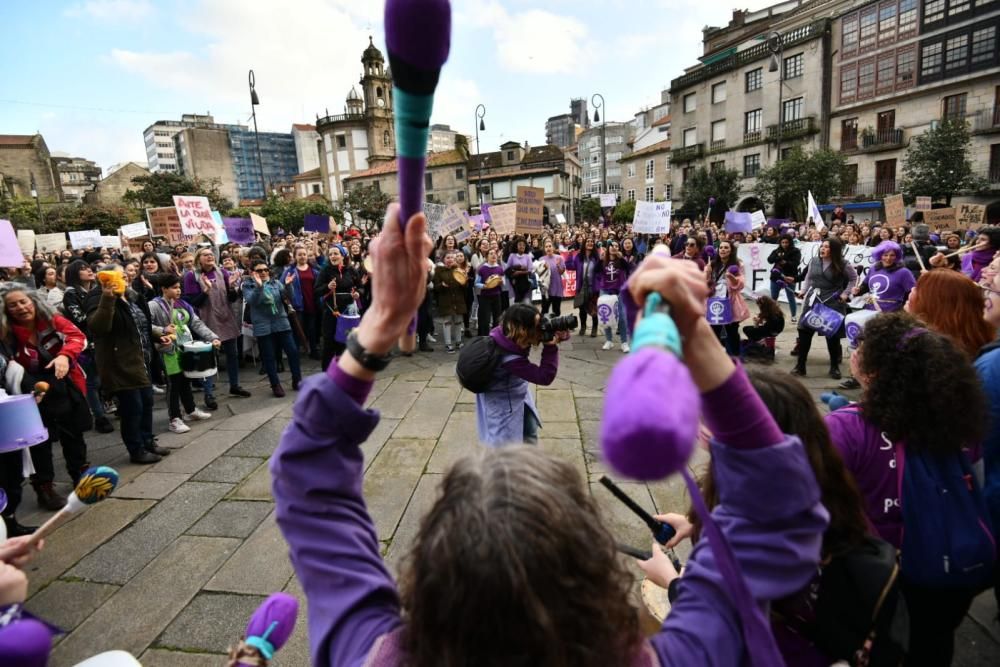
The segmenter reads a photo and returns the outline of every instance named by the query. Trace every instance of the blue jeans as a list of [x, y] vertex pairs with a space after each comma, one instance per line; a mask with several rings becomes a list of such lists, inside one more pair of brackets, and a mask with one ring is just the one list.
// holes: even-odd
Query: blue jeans
[[[620, 297], [617, 302], [618, 332], [620, 342], [624, 344], [628, 342], [628, 335], [627, 331], [626, 318], [623, 301]], [[612, 342], [613, 338], [613, 334], [610, 327], [604, 327], [603, 331], [607, 342]], [[617, 294], [617, 292], [606, 292], [602, 291], [602, 294]]]
[[153, 443], [152, 423], [153, 419], [153, 394], [151, 385], [143, 388], [118, 391], [115, 395], [118, 401], [118, 414], [121, 425], [121, 434], [124, 444], [131, 455], [136, 455]]
[[100, 380], [96, 370], [96, 366], [92, 352], [88, 352], [79, 357], [80, 361], [80, 365], [86, 376], [87, 402], [95, 419], [105, 417], [105, 413], [103, 403], [100, 396]]
[[[226, 360], [226, 369], [231, 389], [239, 386], [239, 356], [237, 343], [237, 339], [233, 339], [222, 342], [221, 347], [225, 354]], [[205, 396], [210, 397], [215, 396], [215, 374], [203, 380]]]
[[275, 332], [257, 338], [262, 363], [267, 374], [272, 387], [281, 383], [277, 372], [276, 355], [276, 348], [280, 348], [285, 354], [288, 360], [293, 381], [301, 381], [301, 375], [299, 351], [290, 329], [285, 331]]
[[793, 286], [783, 282], [771, 281], [771, 298], [777, 300], [780, 292], [783, 288], [788, 299], [789, 309], [792, 317], [796, 317], [797, 309], [797, 302]]

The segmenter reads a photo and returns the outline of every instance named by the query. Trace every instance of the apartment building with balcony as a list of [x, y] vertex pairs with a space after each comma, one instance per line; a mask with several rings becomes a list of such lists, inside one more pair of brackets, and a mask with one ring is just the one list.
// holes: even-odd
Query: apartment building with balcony
[[623, 175], [621, 159], [629, 151], [628, 146], [634, 137], [635, 127], [634, 122], [614, 122], [594, 124], [578, 136], [577, 152], [583, 172], [583, 197], [597, 197], [602, 193], [615, 193], [621, 201]]
[[946, 119], [964, 119], [972, 132], [971, 155], [975, 171], [990, 182], [994, 197], [970, 195], [955, 197], [955, 202], [991, 203], [1000, 191], [1000, 19], [1000, 4], [992, 0], [884, 0], [854, 4], [832, 20], [832, 90], [830, 146], [847, 154], [851, 174], [842, 201], [873, 201], [873, 208], [884, 196], [899, 192], [906, 149], [912, 139]]

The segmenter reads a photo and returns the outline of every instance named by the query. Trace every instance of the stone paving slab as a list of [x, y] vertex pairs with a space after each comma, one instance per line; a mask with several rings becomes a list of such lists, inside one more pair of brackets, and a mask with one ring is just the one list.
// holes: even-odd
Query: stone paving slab
[[471, 412], [456, 412], [452, 413], [439, 439], [436, 447], [427, 465], [427, 472], [440, 474], [448, 471], [456, 460], [477, 451], [479, 447], [476, 431], [476, 414]]
[[223, 501], [217, 504], [194, 525], [188, 530], [186, 534], [217, 537], [228, 537], [247, 538], [260, 523], [273, 510], [273, 506], [270, 502], [237, 501]]
[[217, 652], [224, 651], [243, 637], [247, 622], [257, 607], [267, 598], [263, 595], [242, 595], [201, 592], [174, 619], [156, 641], [156, 646], [191, 651]]
[[186, 473], [172, 473], [160, 472], [151, 470], [138, 476], [131, 482], [115, 490], [114, 494], [115, 498], [134, 498], [163, 499], [192, 476]]
[[42, 591], [31, 598], [26, 605], [29, 611], [68, 632], [74, 629], [97, 609], [121, 587], [113, 585], [73, 581], [64, 581], [56, 580]]
[[232, 499], [251, 500], [261, 500], [268, 501], [273, 500], [271, 489], [271, 480], [267, 461], [259, 464], [255, 471], [230, 493], [228, 498]]
[[[208, 654], [185, 651], [175, 651], [159, 649], [151, 649], [142, 654], [140, 661], [143, 667], [218, 667], [225, 664], [223, 654]], [[308, 664], [306, 663], [285, 663], [282, 659], [282, 664]]]
[[262, 464], [259, 458], [231, 456], [226, 455], [216, 459], [192, 478], [193, 481], [214, 482], [232, 483], [236, 484], [242, 481]]
[[238, 443], [226, 452], [231, 456], [254, 457], [264, 458], [269, 457], [277, 447], [284, 429], [289, 424], [289, 419], [280, 417], [274, 417], [248, 435], [237, 441]]
[[454, 387], [448, 388], [435, 388], [427, 387], [422, 392], [393, 433], [393, 438], [428, 438], [437, 439], [440, 435], [451, 412], [458, 394], [458, 389]]
[[366, 504], [375, 524], [377, 534], [380, 540], [386, 540], [391, 538], [422, 474], [436, 444], [433, 439], [399, 439], [393, 438], [388, 441], [367, 471], [364, 481], [364, 494]]
[[[426, 385], [426, 381], [405, 381], [396, 379], [370, 406], [378, 410], [383, 418], [402, 419], [416, 401]], [[427, 380], [431, 377], [433, 373], [428, 373]]]
[[265, 595], [284, 588], [293, 574], [287, 546], [280, 532], [272, 512], [243, 543], [218, 571], [204, 587], [205, 590]]
[[361, 446], [365, 461], [366, 471], [400, 423], [400, 419], [390, 419], [382, 418], [369, 437]]
[[567, 390], [538, 388], [537, 393], [537, 405], [544, 424], [547, 420], [558, 421], [577, 421], [577, 415], [571, 391]]
[[583, 449], [579, 440], [566, 438], [549, 438], [543, 433], [539, 440], [539, 445], [543, 451], [564, 460], [574, 466], [580, 474], [582, 480], [586, 480], [587, 476], [587, 468], [583, 453]]
[[393, 574], [398, 576], [400, 566], [404, 558], [409, 552], [418, 533], [421, 520], [432, 507], [439, 493], [438, 487], [444, 475], [432, 474], [426, 474], [421, 476], [416, 488], [395, 531], [391, 536], [392, 540], [385, 557], [386, 562]]
[[214, 430], [222, 430], [253, 431], [268, 422], [280, 412], [288, 406], [284, 402], [280, 402], [256, 409], [248, 412], [238, 413], [225, 419], [214, 428]]
[[193, 474], [199, 471], [249, 435], [249, 431], [209, 431], [188, 443], [180, 450], [175, 452], [150, 468], [152, 471], [163, 473], [182, 473]]
[[198, 592], [208, 578], [233, 552], [238, 544], [237, 539], [184, 536], [178, 539], [168, 546], [135, 577], [117, 592], [53, 650], [52, 659], [54, 665], [69, 665], [106, 650], [119, 649], [128, 651], [134, 655], [140, 655]]
[[576, 440], [580, 440], [580, 431], [578, 422], [572, 421], [564, 421], [544, 420], [539, 433], [540, 437], [551, 438], [568, 438]]

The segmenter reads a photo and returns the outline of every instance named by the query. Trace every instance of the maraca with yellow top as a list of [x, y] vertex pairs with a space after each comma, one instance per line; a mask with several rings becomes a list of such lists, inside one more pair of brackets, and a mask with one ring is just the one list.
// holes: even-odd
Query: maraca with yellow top
[[97, 279], [103, 287], [108, 285], [112, 286], [113, 292], [116, 296], [120, 296], [124, 294], [126, 289], [126, 283], [124, 275], [118, 271], [110, 270], [104, 270], [97, 273]]
[[115, 470], [106, 466], [96, 466], [85, 471], [75, 489], [69, 496], [63, 509], [53, 516], [31, 535], [28, 542], [31, 546], [50, 534], [73, 515], [81, 511], [87, 507], [105, 499], [111, 494], [118, 484], [119, 476]]

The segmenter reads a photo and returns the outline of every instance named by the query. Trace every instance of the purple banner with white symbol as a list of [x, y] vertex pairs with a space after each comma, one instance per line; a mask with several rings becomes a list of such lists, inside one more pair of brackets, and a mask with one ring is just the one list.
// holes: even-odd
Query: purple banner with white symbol
[[830, 337], [836, 335], [844, 322], [844, 315], [816, 300], [802, 321], [804, 325], [825, 337]]
[[712, 297], [708, 299], [706, 306], [706, 316], [710, 325], [724, 325], [732, 322], [733, 318], [732, 309], [732, 305], [730, 299], [725, 297]]

